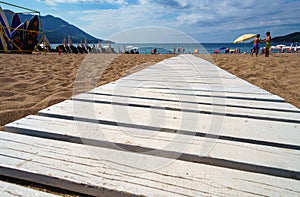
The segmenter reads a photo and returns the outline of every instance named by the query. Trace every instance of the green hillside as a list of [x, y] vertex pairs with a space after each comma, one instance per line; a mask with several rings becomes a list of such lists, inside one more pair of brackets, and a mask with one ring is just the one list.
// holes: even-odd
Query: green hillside
[[292, 33], [284, 36], [275, 37], [271, 40], [274, 42], [279, 42], [277, 43], [284, 42], [300, 42], [300, 32], [294, 32], [296, 33]]
[[[94, 42], [102, 41], [103, 40], [94, 37], [73, 25], [68, 23], [60, 18], [52, 16], [53, 15], [47, 15], [45, 16], [41, 16], [43, 30], [47, 37], [51, 44], [52, 43], [61, 43], [65, 38], [67, 39], [69, 35], [74, 43], [81, 42], [79, 41], [84, 41], [85, 38], [89, 43]], [[22, 23], [25, 19], [30, 20], [32, 17], [32, 15], [26, 14], [21, 14], [19, 15]], [[5, 13], [10, 23], [12, 16], [12, 12], [8, 10], [4, 10]]]

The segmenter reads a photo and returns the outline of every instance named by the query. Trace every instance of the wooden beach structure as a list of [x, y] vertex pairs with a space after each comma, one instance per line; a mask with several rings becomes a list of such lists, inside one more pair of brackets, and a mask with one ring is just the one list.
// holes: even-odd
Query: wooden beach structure
[[[75, 96], [71, 100], [67, 100], [42, 110], [36, 115], [32, 115], [5, 125], [5, 132], [0, 132], [0, 176], [15, 178], [94, 196], [265, 196], [300, 196], [300, 110], [283, 99], [245, 81], [200, 58], [187, 54], [183, 54], [160, 62], [141, 71]], [[22, 192], [29, 189], [16, 185], [2, 186], [7, 183], [1, 182], [1, 194], [9, 188]]]
[[[6, 2], [0, 1], [0, 10], [1, 8], [1, 4], [11, 7], [15, 9], [21, 10], [23, 11], [17, 12], [11, 12], [10, 15], [13, 16], [13, 14], [30, 14], [37, 15], [38, 17], [38, 31], [33, 30], [29, 30], [24, 27], [17, 30], [23, 35], [22, 36], [23, 38], [25, 34], [35, 34], [40, 35], [40, 37], [39, 41], [35, 44], [34, 49], [36, 49], [38, 45], [39, 44], [46, 39], [45, 35], [43, 30], [41, 13], [39, 11], [10, 3]], [[17, 28], [11, 28], [9, 25], [11, 24], [6, 24], [9, 26], [2, 26], [0, 22], [0, 38], [3, 38], [3, 42], [2, 44], [4, 45], [2, 49], [0, 47], [0, 52], [3, 53], [32, 53], [32, 50], [25, 49], [19, 46], [17, 42], [14, 38], [10, 38], [7, 34], [8, 32], [9, 34], [13, 31], [18, 29]], [[31, 38], [27, 41], [28, 43], [32, 42]], [[7, 44], [11, 45], [11, 47], [6, 47]], [[4, 37], [7, 41], [7, 43], [3, 43], [5, 42]], [[24, 25], [26, 26], [26, 21], [24, 21]], [[29, 20], [28, 23], [30, 22]], [[6, 31], [7, 33], [4, 32]]]

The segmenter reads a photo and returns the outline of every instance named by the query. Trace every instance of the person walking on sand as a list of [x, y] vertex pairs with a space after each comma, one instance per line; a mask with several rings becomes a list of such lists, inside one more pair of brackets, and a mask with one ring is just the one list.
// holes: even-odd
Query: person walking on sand
[[254, 43], [253, 48], [251, 52], [251, 56], [252, 56], [254, 52], [256, 56], [257, 57], [259, 49], [259, 45], [258, 44], [260, 41], [259, 37], [260, 39], [260, 34], [257, 34], [255, 40], [254, 38]]
[[265, 57], [269, 57], [270, 50], [271, 46], [270, 41], [271, 43], [271, 38], [269, 30], [267, 33], [266, 31], [266, 38], [264, 40], [265, 44], [266, 42], [265, 49]]

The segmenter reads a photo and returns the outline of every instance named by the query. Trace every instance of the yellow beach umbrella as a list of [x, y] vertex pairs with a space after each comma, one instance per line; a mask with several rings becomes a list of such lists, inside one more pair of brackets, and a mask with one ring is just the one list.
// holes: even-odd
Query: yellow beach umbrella
[[245, 34], [239, 37], [235, 40], [234, 40], [233, 44], [234, 42], [234, 44], [239, 43], [253, 38], [258, 34]]

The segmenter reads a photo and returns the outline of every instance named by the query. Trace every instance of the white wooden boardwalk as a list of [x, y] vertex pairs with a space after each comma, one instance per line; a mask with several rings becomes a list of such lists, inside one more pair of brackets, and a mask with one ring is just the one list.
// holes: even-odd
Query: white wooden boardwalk
[[32, 115], [6, 125], [5, 132], [0, 132], [0, 175], [26, 180], [94, 196], [246, 196], [300, 196], [300, 110], [286, 102], [281, 98], [244, 81], [206, 61], [191, 55], [181, 55], [163, 61], [139, 72], [79, 95], [40, 111], [37, 116]]
[[45, 192], [39, 191], [23, 186], [17, 185], [15, 184], [2, 181], [0, 181], [0, 192], [1, 196], [6, 197], [45, 197], [59, 197], [56, 195], [50, 194]]

